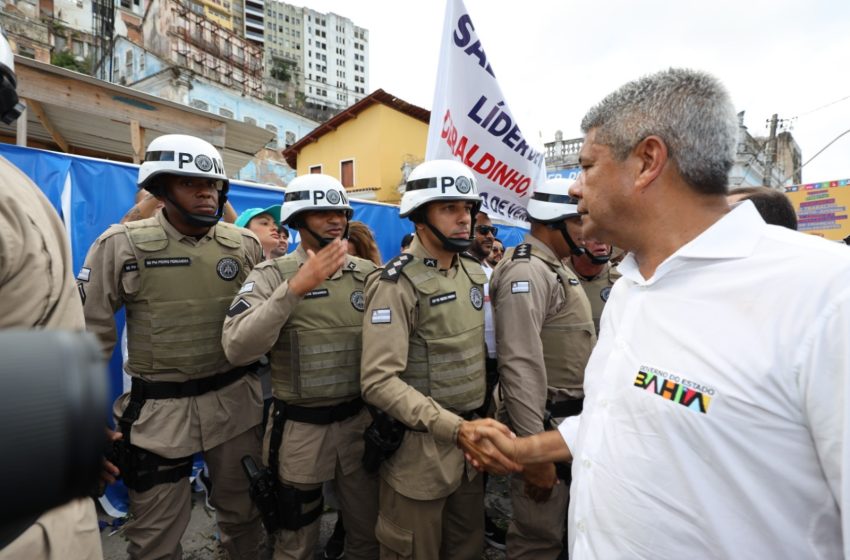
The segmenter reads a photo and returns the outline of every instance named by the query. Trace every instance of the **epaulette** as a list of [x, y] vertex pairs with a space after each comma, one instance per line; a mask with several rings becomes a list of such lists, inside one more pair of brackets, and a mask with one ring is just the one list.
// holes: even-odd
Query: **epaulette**
[[527, 243], [523, 243], [515, 247], [514, 252], [512, 256], [512, 260], [523, 259], [530, 259], [531, 255], [531, 244]]
[[483, 263], [482, 262], [481, 259], [479, 259], [470, 253], [465, 251], [461, 253], [460, 252], [460, 256], [474, 261], [479, 264]]
[[390, 261], [386, 264], [381, 275], [381, 279], [390, 281], [397, 282], [400, 275], [401, 270], [414, 259], [413, 255], [405, 253], [402, 253]]

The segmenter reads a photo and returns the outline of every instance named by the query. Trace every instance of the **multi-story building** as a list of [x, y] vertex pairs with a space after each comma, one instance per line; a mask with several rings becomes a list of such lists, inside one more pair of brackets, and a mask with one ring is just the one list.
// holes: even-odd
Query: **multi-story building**
[[264, 14], [264, 0], [244, 0], [244, 29], [243, 34], [247, 39], [256, 43], [262, 46], [264, 43], [265, 21]]
[[146, 10], [142, 28], [146, 48], [172, 65], [190, 70], [212, 81], [254, 97], [262, 97], [262, 49], [236, 32], [225, 28], [198, 12], [196, 5], [179, 0], [151, 0], [151, 5]]
[[321, 13], [306, 7], [299, 7], [276, 0], [267, 0], [265, 6], [265, 75], [267, 93], [271, 93], [276, 103], [287, 105], [280, 98], [292, 100], [298, 97], [309, 106], [337, 110], [345, 108], [363, 99], [369, 90], [369, 44], [368, 31], [356, 25], [349, 19], [333, 13]]

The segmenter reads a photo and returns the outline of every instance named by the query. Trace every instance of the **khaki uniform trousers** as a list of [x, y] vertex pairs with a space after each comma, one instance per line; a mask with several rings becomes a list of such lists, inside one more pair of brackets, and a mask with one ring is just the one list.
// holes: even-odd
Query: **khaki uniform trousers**
[[83, 560], [102, 560], [103, 556], [96, 512], [94, 502], [90, 499], [78, 499], [53, 509], [39, 517], [36, 522], [11, 543], [0, 551], [0, 560], [62, 560], [66, 559]]
[[[241, 466], [241, 457], [250, 454], [259, 465], [261, 448], [261, 425], [257, 426], [205, 452], [204, 457], [208, 467], [213, 488], [210, 502], [216, 509], [216, 517], [221, 535], [221, 544], [231, 559], [255, 560], [258, 556], [265, 535], [259, 512], [249, 498], [249, 484]], [[191, 491], [188, 478], [172, 483], [160, 484], [144, 492], [129, 491], [131, 521], [126, 524], [125, 534], [129, 541], [128, 554], [132, 560], [157, 560], [162, 559], [181, 560], [182, 554], [181, 539], [189, 523], [191, 511]]]
[[[378, 473], [370, 474], [360, 467], [347, 475], [343, 474], [341, 465], [337, 462], [333, 484], [346, 532], [345, 539], [345, 559], [350, 560], [374, 560], [378, 558], [378, 547], [374, 535], [374, 524], [377, 517], [378, 504], [376, 498], [378, 490]], [[296, 531], [279, 530], [276, 534], [276, 541], [274, 549], [274, 560], [313, 560], [319, 539], [321, 520], [321, 515], [316, 521]], [[302, 490], [321, 488], [323, 484], [299, 484], [283, 480], [285, 483]], [[309, 509], [312, 504], [308, 504], [302, 511]]]
[[484, 499], [483, 476], [478, 475], [470, 481], [464, 474], [460, 487], [447, 497], [433, 500], [414, 500], [399, 494], [382, 479], [380, 484], [379, 515], [375, 532], [380, 544], [380, 559], [385, 560], [413, 559], [418, 560], [480, 560], [483, 550], [484, 524]]
[[513, 514], [506, 535], [506, 557], [512, 559], [556, 560], [561, 552], [565, 518], [569, 497], [569, 485], [562, 482], [554, 487], [550, 499], [542, 503], [534, 502], [524, 494], [524, 482], [521, 477], [514, 475], [511, 481], [511, 498]]

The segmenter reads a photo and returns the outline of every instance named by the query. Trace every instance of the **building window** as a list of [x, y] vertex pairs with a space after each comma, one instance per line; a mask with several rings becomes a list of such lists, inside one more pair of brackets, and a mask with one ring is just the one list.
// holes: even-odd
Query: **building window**
[[312, 174], [321, 174], [322, 172], [322, 165], [317, 165], [313, 166], [309, 166], [309, 172]]
[[133, 75], [133, 54], [132, 50], [128, 50], [125, 54], [125, 73], [128, 78]]
[[234, 118], [234, 112], [226, 108], [220, 108], [219, 111], [220, 116], [231, 119]]
[[247, 123], [245, 124], [250, 124], [256, 126], [257, 126], [257, 122], [254, 118], [246, 116], [246, 117], [243, 118], [243, 122]]
[[354, 160], [345, 160], [340, 163], [340, 172], [341, 182], [345, 188], [350, 188], [354, 186]]
[[190, 102], [190, 106], [201, 110], [208, 111], [209, 109], [209, 105], [205, 101], [198, 99], [192, 99]]

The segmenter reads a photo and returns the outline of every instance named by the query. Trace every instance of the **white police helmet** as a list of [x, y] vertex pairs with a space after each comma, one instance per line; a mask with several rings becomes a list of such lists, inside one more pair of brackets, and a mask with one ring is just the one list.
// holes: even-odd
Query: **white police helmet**
[[14, 67], [14, 54], [1, 27], [0, 30], [0, 120], [9, 125], [18, 118], [24, 110], [24, 106], [20, 103], [16, 91], [16, 86], [17, 82]]
[[539, 222], [548, 223], [560, 221], [579, 215], [577, 210], [578, 200], [569, 194], [569, 189], [576, 181], [572, 179], [554, 178], [547, 180], [536, 188], [527, 206], [527, 213], [530, 218]]
[[[345, 211], [347, 219], [351, 219], [353, 212], [348, 200], [345, 187], [335, 178], [324, 174], [306, 174], [295, 178], [286, 188], [280, 218], [280, 224], [290, 224], [295, 217], [306, 211], [317, 211], [340, 210]], [[300, 227], [294, 223], [292, 227]]]
[[154, 179], [161, 175], [174, 175], [212, 179], [218, 181], [218, 188], [226, 194], [229, 182], [225, 172], [222, 157], [216, 148], [208, 142], [193, 136], [177, 134], [167, 134], [154, 139], [148, 146], [144, 161], [140, 167], [137, 184], [139, 188], [143, 188], [152, 192], [155, 183]]
[[455, 160], [431, 160], [418, 165], [409, 175], [400, 205], [400, 217], [407, 217], [417, 209], [430, 202], [437, 201], [467, 200], [474, 203], [473, 217], [481, 206], [481, 200], [478, 194], [475, 177], [470, 169], [462, 163]]

